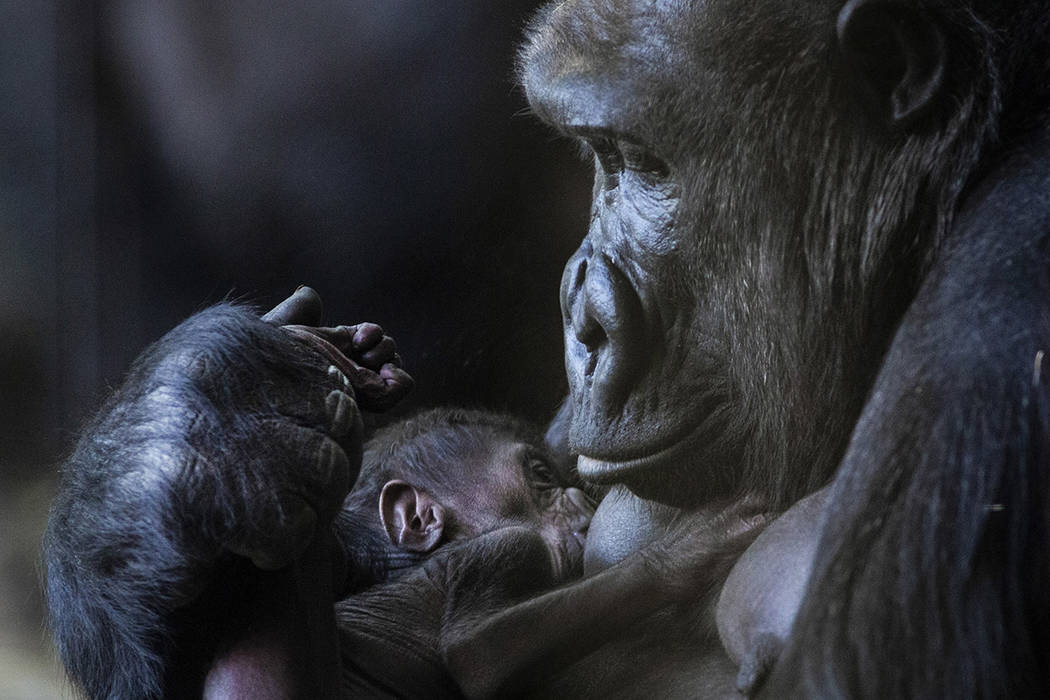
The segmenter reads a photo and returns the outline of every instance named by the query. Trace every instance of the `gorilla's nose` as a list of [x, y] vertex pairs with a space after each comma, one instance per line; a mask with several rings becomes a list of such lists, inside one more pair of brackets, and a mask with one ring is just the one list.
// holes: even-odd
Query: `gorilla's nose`
[[594, 250], [591, 244], [586, 241], [568, 263], [563, 277], [561, 302], [565, 324], [567, 369], [574, 393], [586, 386], [594, 392], [595, 409], [617, 410], [621, 394], [628, 389], [644, 363], [644, 330], [647, 326], [639, 298], [628, 278], [608, 256]]
[[572, 280], [567, 290], [567, 303], [565, 309], [566, 319], [577, 341], [584, 345], [589, 358], [587, 374], [591, 374], [594, 370], [598, 354], [607, 341], [608, 337], [598, 318], [597, 310], [595, 306], [596, 294], [587, 290], [587, 277], [589, 262], [587, 257], [582, 257], [573, 262], [569, 274]]

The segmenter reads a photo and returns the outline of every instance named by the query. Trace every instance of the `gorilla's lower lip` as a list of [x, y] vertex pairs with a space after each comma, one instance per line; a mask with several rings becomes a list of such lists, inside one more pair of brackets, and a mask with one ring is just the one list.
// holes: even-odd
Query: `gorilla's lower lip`
[[647, 468], [653, 459], [652, 455], [622, 462], [613, 462], [591, 458], [581, 455], [578, 459], [577, 468], [581, 477], [599, 483], [613, 483], [619, 481], [621, 476], [630, 473], [634, 473]]
[[637, 457], [621, 460], [593, 456], [587, 453], [587, 446], [574, 446], [580, 459], [576, 461], [576, 471], [588, 481], [597, 484], [615, 484], [621, 482], [624, 476], [660, 468], [668, 463], [677, 464], [688, 461], [696, 446], [697, 440], [702, 437], [710, 437], [711, 426], [708, 421], [702, 420], [695, 423], [682, 425], [663, 441], [649, 445], [649, 449], [644, 451]]
[[581, 477], [596, 483], [618, 483], [625, 477], [658, 467], [669, 462], [677, 462], [687, 458], [687, 453], [692, 451], [694, 439], [702, 426], [698, 425], [688, 432], [681, 438], [664, 447], [641, 456], [620, 461], [591, 457], [581, 453], [578, 458], [577, 470]]

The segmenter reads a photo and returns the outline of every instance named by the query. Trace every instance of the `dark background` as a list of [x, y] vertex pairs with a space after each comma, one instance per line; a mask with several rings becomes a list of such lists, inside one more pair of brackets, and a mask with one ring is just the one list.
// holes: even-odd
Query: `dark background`
[[514, 55], [535, 0], [331, 0], [219, 3], [183, 0], [95, 2], [5, 2], [0, 13], [0, 155], [0, 339], [0, 698], [47, 697], [63, 692], [42, 626], [43, 607], [36, 583], [39, 542], [59, 465], [82, 423], [143, 347], [197, 309], [228, 297], [270, 307], [304, 282], [322, 293], [329, 323], [373, 320], [395, 336], [418, 385], [409, 405], [464, 404], [512, 411], [538, 421], [547, 420], [564, 392], [557, 291], [562, 265], [585, 232], [590, 170], [530, 116], [513, 78]]

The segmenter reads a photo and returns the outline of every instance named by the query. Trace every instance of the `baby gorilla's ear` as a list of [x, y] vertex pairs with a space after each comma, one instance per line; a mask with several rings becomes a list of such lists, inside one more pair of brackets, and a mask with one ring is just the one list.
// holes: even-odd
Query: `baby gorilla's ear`
[[380, 497], [379, 509], [382, 522], [392, 544], [403, 550], [417, 552], [429, 552], [436, 548], [441, 541], [445, 520], [445, 508], [426, 492], [406, 482], [399, 480], [391, 480], [384, 485]]

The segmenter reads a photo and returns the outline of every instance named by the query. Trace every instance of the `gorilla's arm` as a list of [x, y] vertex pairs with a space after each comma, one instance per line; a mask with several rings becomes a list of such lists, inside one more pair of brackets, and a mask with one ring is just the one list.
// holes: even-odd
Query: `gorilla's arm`
[[1045, 590], [1050, 571], [1045, 545], [1050, 532], [1050, 392], [1045, 355], [1050, 349], [1050, 199], [1050, 136], [1044, 134], [990, 174], [961, 215], [951, 239], [902, 324], [831, 490], [829, 511], [808, 593], [790, 642], [766, 689], [768, 697], [1043, 697], [1050, 691], [1045, 663], [1050, 650], [1050, 608]]
[[[542, 695], [545, 684], [603, 645], [662, 610], [678, 607], [683, 617], [690, 617], [685, 611], [711, 604], [731, 565], [764, 528], [768, 517], [754, 514], [754, 504], [746, 500], [721, 510], [694, 514], [680, 522], [668, 535], [595, 575], [502, 609], [479, 603], [464, 603], [465, 594], [452, 598], [441, 636], [442, 652], [450, 672], [468, 698], [483, 698], [525, 695], [534, 690]], [[485, 599], [498, 585], [458, 586], [461, 592]], [[506, 571], [488, 575], [506, 578]], [[535, 575], [526, 569], [522, 577]]]
[[356, 474], [360, 457], [360, 419], [346, 375], [332, 370], [332, 359], [301, 338], [276, 326], [291, 322], [315, 323], [320, 311], [315, 293], [304, 288], [263, 320], [243, 308], [225, 304], [206, 310], [177, 327], [138, 358], [126, 381], [89, 426], [65, 467], [45, 541], [48, 595], [56, 641], [70, 675], [93, 697], [152, 697], [180, 691], [196, 692], [223, 626], [226, 604], [240, 596], [239, 586], [256, 568], [275, 569], [289, 563], [308, 546], [319, 524], [329, 524]]

